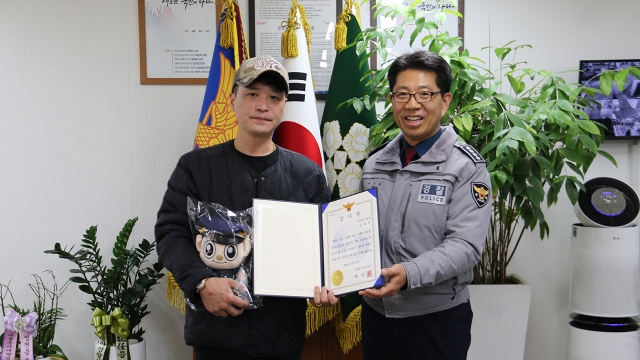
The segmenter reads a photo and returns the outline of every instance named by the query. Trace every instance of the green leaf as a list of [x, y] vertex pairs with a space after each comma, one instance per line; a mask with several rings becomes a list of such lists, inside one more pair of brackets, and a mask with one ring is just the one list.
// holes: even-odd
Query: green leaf
[[92, 288], [90, 286], [86, 285], [79, 285], [78, 287], [81, 291], [86, 293], [89, 294], [93, 294], [94, 292]]
[[569, 128], [572, 124], [572, 118], [564, 112], [556, 109], [557, 110], [552, 110], [549, 114], [549, 119], [553, 121], [559, 125], [564, 128]]
[[526, 186], [525, 182], [517, 181], [519, 182], [513, 182], [513, 186], [515, 190], [515, 194], [516, 196], [521, 194], [525, 191], [526, 191], [527, 186]]
[[517, 140], [523, 142], [528, 153], [534, 155], [536, 152], [536, 148], [534, 139], [532, 135], [526, 130], [522, 128], [518, 127], [511, 128], [511, 137]]
[[600, 135], [600, 131], [596, 124], [595, 123], [589, 120], [576, 120], [577, 125], [584, 130], [588, 132], [596, 135]]
[[471, 132], [473, 125], [473, 120], [470, 114], [466, 113], [462, 115], [462, 117], [464, 129], [470, 132]]
[[584, 162], [584, 158], [579, 154], [575, 151], [570, 149], [564, 148], [560, 148], [559, 151], [562, 155], [565, 158], [571, 161], [578, 163], [582, 163]]
[[494, 50], [495, 53], [498, 58], [503, 61], [506, 57], [511, 51], [513, 49], [506, 47], [499, 47]]
[[361, 99], [357, 98], [354, 98], [353, 100], [353, 104], [352, 104], [356, 112], [359, 114], [361, 113], [364, 107], [364, 105]]
[[68, 279], [72, 282], [82, 284], [88, 284], [88, 282], [85, 278], [81, 277], [73, 276], [75, 277], [71, 277]]
[[484, 100], [486, 101], [474, 102], [470, 102], [466, 105], [462, 107], [458, 110], [459, 113], [463, 113], [472, 111], [478, 109], [490, 106], [491, 105], [490, 101]]
[[612, 88], [613, 77], [612, 73], [607, 71], [608, 72], [603, 72], [600, 76], [600, 87], [606, 96], [608, 96], [611, 94]]
[[598, 151], [598, 147], [591, 137], [588, 136], [580, 133], [579, 138], [580, 142], [587, 148], [595, 155]]
[[509, 119], [516, 127], [521, 128], [526, 128], [526, 127], [522, 120], [518, 115], [511, 112], [506, 112], [506, 114]]
[[576, 185], [573, 180], [569, 177], [567, 177], [565, 183], [565, 189], [570, 201], [574, 206], [577, 201], [578, 197], [578, 193]]
[[525, 88], [525, 83], [515, 78], [510, 75], [507, 75], [507, 77], [510, 83], [512, 88], [516, 94], [520, 94]]
[[501, 93], [497, 93], [493, 96], [502, 102], [509, 105], [518, 105], [518, 100], [514, 97], [510, 95]]
[[558, 181], [550, 185], [549, 190], [547, 193], [547, 207], [549, 207], [554, 204], [557, 203], [558, 199], [558, 195], [564, 181], [564, 177], [560, 177]]
[[573, 108], [574, 108], [572, 104], [569, 101], [565, 100], [559, 100], [556, 102], [558, 106], [559, 107], [566, 112], [572, 112]]
[[507, 175], [502, 171], [498, 171], [494, 174], [496, 174], [496, 176], [500, 182], [500, 183], [504, 184], [507, 179]]
[[582, 177], [584, 176], [582, 172], [577, 165], [574, 164], [570, 162], [565, 162], [566, 165], [570, 168], [577, 174]]
[[617, 86], [620, 91], [624, 91], [627, 81], [627, 76], [629, 73], [629, 69], [627, 68], [617, 72], [615, 75], [614, 80]]
[[614, 157], [607, 152], [602, 150], [598, 150], [598, 154], [599, 154], [606, 158], [607, 159], [617, 167], [618, 165]]
[[540, 204], [544, 199], [544, 190], [543, 186], [541, 182], [537, 177], [533, 176], [530, 177], [530, 182], [532, 186], [533, 191], [534, 192], [529, 194], [535, 194], [535, 198], [531, 199], [536, 203], [534, 204]]
[[[421, 31], [423, 29], [417, 28], [411, 33], [409, 41], [410, 45], [413, 44], [413, 43]], [[425, 44], [423, 43], [422, 45], [424, 46]]]
[[550, 173], [553, 174], [554, 172], [554, 170], [552, 164], [547, 159], [542, 156], [538, 155], [535, 155], [534, 158], [537, 163], [544, 168]]

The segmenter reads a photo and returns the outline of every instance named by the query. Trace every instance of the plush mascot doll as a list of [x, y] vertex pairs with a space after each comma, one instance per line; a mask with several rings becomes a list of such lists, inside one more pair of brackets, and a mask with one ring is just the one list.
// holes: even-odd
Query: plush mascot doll
[[[213, 277], [229, 278], [235, 280], [238, 284], [233, 290], [236, 295], [251, 303], [250, 308], [256, 308], [262, 305], [262, 298], [258, 296], [253, 296], [250, 291], [251, 283], [250, 278], [252, 263], [252, 242], [251, 238], [252, 228], [252, 213], [251, 209], [235, 212], [229, 210], [219, 204], [202, 202], [188, 198], [187, 206], [195, 244], [202, 262], [208, 267]], [[193, 304], [196, 310], [204, 308], [198, 304]]]
[[225, 221], [225, 219], [213, 217], [209, 218], [205, 215], [200, 217], [200, 223], [204, 225], [207, 230], [203, 230], [200, 234], [196, 235], [196, 247], [199, 252], [201, 260], [209, 267], [215, 277], [231, 278], [248, 286], [248, 277], [243, 265], [243, 261], [251, 250], [251, 243], [249, 235], [244, 232], [239, 224]]

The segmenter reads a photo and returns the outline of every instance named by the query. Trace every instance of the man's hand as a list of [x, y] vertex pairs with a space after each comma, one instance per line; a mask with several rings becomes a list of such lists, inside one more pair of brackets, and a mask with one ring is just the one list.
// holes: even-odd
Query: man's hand
[[400, 289], [404, 287], [407, 282], [406, 273], [404, 267], [400, 264], [395, 264], [389, 268], [383, 268], [380, 274], [384, 277], [388, 277], [387, 283], [379, 289], [368, 289], [359, 292], [360, 295], [365, 297], [377, 299], [395, 295]]
[[323, 286], [321, 290], [319, 286], [314, 287], [314, 298], [308, 301], [314, 306], [320, 307], [325, 306], [333, 306], [338, 302], [338, 298], [334, 296], [333, 290], [327, 290], [326, 286]]
[[244, 308], [248, 307], [250, 303], [241, 299], [233, 293], [232, 289], [238, 283], [234, 280], [226, 278], [218, 278], [212, 277], [207, 279], [203, 288], [198, 292], [206, 309], [215, 316], [227, 317], [228, 315], [235, 316], [239, 315], [243, 312]]

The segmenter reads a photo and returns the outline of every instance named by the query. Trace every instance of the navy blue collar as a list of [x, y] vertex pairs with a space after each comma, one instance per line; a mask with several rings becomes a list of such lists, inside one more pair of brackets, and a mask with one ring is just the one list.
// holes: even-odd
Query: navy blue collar
[[[437, 133], [430, 137], [420, 142], [414, 146], [416, 150], [419, 157], [421, 157], [429, 151], [434, 144], [440, 137], [442, 134], [442, 128], [440, 128]], [[401, 163], [404, 159], [404, 149], [410, 145], [408, 143], [403, 136], [400, 141], [400, 151]]]

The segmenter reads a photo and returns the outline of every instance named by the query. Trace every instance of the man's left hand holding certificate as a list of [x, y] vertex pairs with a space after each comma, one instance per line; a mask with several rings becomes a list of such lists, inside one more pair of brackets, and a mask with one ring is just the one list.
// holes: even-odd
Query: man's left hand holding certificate
[[259, 199], [254, 199], [253, 206], [254, 234], [254, 293], [259, 295], [301, 297], [314, 298], [313, 304], [333, 302], [323, 296], [340, 295], [382, 285], [377, 197], [376, 188], [321, 205]]

